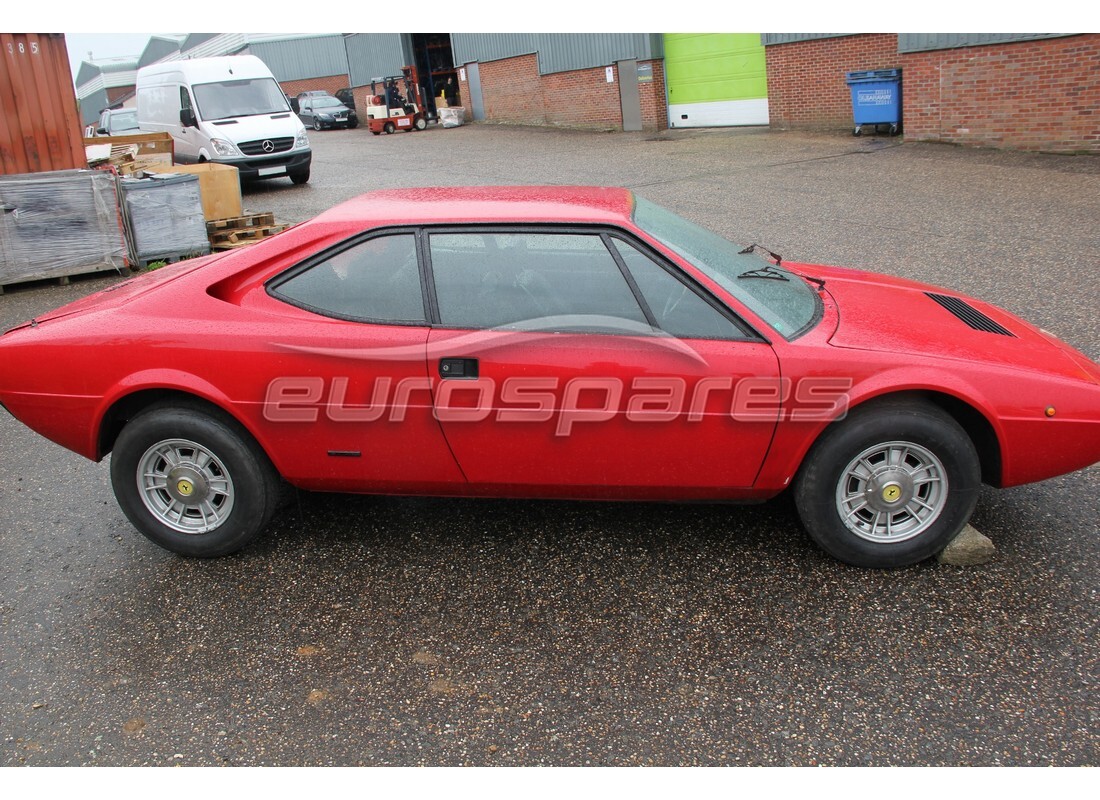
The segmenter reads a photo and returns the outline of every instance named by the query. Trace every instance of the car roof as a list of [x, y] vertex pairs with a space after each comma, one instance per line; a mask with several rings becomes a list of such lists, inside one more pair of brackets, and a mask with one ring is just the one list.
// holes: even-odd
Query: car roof
[[373, 191], [345, 202], [318, 216], [315, 221], [319, 223], [370, 223], [377, 226], [391, 225], [462, 223], [493, 223], [620, 224], [630, 221], [634, 202], [632, 192], [626, 188], [569, 186], [485, 186], [481, 187], [430, 187]]

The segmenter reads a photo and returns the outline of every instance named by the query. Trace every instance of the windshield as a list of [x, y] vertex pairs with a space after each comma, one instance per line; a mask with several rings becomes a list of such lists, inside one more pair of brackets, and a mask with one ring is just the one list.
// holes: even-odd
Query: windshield
[[109, 118], [109, 128], [112, 133], [130, 130], [136, 130], [138, 126], [136, 110], [124, 112], [112, 112]]
[[321, 97], [313, 100], [312, 104], [314, 108], [339, 107], [343, 105], [336, 97]]
[[209, 121], [238, 117], [277, 113], [289, 111], [284, 94], [278, 84], [271, 78], [251, 79], [226, 81], [197, 85], [193, 87], [196, 102], [202, 119]]
[[760, 256], [738, 253], [741, 247], [642, 198], [635, 196], [634, 222], [643, 230], [690, 262], [749, 308], [785, 337], [790, 339], [806, 331], [817, 318], [820, 301], [816, 293], [804, 280], [784, 269], [762, 260]]

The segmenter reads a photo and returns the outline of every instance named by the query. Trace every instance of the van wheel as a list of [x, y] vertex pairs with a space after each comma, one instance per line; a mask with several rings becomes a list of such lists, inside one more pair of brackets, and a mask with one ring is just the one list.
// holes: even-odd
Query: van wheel
[[292, 182], [299, 185], [307, 183], [310, 177], [310, 170], [307, 168], [306, 170], [288, 173], [289, 176]]

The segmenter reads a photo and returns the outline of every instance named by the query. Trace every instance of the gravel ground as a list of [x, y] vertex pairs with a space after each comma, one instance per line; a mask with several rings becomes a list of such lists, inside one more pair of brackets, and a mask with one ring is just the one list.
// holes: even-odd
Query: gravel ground
[[[259, 542], [238, 556], [208, 562], [181, 559], [158, 549], [132, 530], [112, 498], [107, 463], [94, 465], [36, 436], [6, 415], [0, 418], [0, 763], [7, 765], [536, 765], [1079, 765], [1100, 763], [1098, 628], [1100, 467], [1020, 489], [983, 492], [973, 523], [998, 545], [997, 560], [979, 569], [926, 564], [892, 573], [854, 569], [825, 557], [804, 537], [790, 499], [746, 507], [302, 496]], [[282, 178], [246, 190], [245, 206], [295, 223], [368, 189], [413, 185], [557, 183], [624, 185], [740, 242], [761, 242], [792, 260], [845, 264], [936, 283], [999, 303], [1099, 358], [1100, 159], [977, 151], [889, 140], [725, 130], [614, 134], [479, 125], [375, 138], [364, 130], [315, 133], [313, 179], [301, 188]], [[9, 289], [0, 299], [1, 328], [119, 280], [100, 277]]]

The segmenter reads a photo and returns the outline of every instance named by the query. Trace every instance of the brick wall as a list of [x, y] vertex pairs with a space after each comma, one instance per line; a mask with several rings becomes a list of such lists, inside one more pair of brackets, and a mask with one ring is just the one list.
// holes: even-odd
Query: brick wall
[[120, 100], [134, 94], [135, 90], [135, 85], [112, 87], [106, 89], [108, 107]]
[[850, 92], [844, 77], [847, 71], [902, 68], [902, 127], [908, 139], [1049, 152], [1100, 152], [1100, 34], [1086, 34], [1064, 38], [898, 54], [896, 34], [868, 34], [770, 46], [766, 48], [771, 126], [777, 129], [848, 130], [853, 125]]
[[1072, 37], [903, 54], [903, 112], [906, 138], [1049, 152], [1100, 152], [1100, 33]]
[[644, 129], [663, 130], [668, 127], [668, 120], [667, 97], [663, 61], [658, 60], [647, 62], [642, 61], [638, 64], [648, 63], [652, 64], [653, 79], [651, 83], [640, 83], [639, 87], [641, 110]]
[[[901, 65], [897, 47], [897, 34], [867, 34], [855, 36], [796, 42], [766, 47], [766, 61], [770, 125], [777, 129], [816, 129], [831, 130], [852, 128], [853, 120], [850, 90], [846, 83], [846, 72], [897, 68]], [[907, 86], [903, 83], [903, 104], [908, 104]]]
[[292, 98], [305, 91], [318, 90], [326, 91], [335, 96], [335, 92], [349, 85], [347, 75], [330, 76], [282, 82], [283, 91]]
[[[532, 54], [478, 64], [486, 119], [495, 122], [601, 129], [622, 129], [618, 67], [613, 65], [614, 82], [607, 82], [605, 67], [539, 75], [537, 55]], [[651, 130], [667, 128], [667, 112], [663, 62], [653, 61], [653, 83], [639, 85], [643, 127]], [[459, 80], [460, 96], [467, 107], [470, 94], [468, 80]]]

